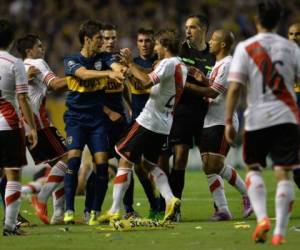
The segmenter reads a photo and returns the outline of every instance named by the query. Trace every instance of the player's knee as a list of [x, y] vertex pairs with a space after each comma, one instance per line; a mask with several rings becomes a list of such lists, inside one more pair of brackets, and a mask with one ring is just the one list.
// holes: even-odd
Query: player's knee
[[291, 171], [288, 169], [283, 168], [283, 167], [276, 166], [274, 167], [275, 173], [275, 175], [278, 182], [284, 180], [288, 180], [292, 178], [292, 171]]

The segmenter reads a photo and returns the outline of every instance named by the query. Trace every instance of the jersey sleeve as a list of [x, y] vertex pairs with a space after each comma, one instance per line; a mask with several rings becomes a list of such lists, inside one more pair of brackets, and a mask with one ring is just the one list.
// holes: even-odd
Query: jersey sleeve
[[161, 61], [154, 70], [149, 74], [148, 75], [150, 78], [153, 84], [157, 84], [161, 82], [162, 80], [170, 78], [174, 73], [175, 68], [171, 60], [165, 59]]
[[65, 75], [68, 76], [75, 76], [75, 74], [76, 70], [82, 67], [84, 67], [78, 60], [77, 58], [70, 56], [71, 57], [66, 57], [64, 60], [64, 65]]
[[56, 76], [52, 71], [46, 62], [42, 59], [38, 59], [36, 62], [35, 66], [34, 64], [33, 66], [37, 67], [41, 73], [42, 82], [48, 86], [49, 86], [49, 84]]
[[23, 62], [19, 59], [17, 59], [13, 67], [15, 78], [16, 89], [16, 93], [20, 94], [21, 93], [27, 93], [28, 91], [28, 80], [27, 76]]
[[115, 53], [115, 54], [110, 53], [106, 53], [104, 54], [102, 59], [105, 64], [110, 68], [111, 68], [111, 66], [113, 63], [117, 63], [120, 55]]
[[242, 43], [239, 43], [235, 50], [231, 64], [229, 71], [228, 78], [228, 82], [237, 82], [241, 84], [246, 84], [246, 83], [248, 79], [248, 56]]
[[228, 87], [228, 83], [227, 79], [230, 65], [230, 62], [225, 62], [225, 63], [221, 65], [215, 78], [213, 83], [212, 84], [211, 88], [215, 90], [216, 91], [221, 94], [226, 92], [226, 91]]

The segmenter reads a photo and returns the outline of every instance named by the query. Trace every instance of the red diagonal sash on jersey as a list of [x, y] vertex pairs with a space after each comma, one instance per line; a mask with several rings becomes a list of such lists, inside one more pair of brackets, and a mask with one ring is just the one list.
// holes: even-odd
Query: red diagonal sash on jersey
[[[296, 103], [291, 94], [287, 89], [284, 83], [284, 78], [280, 79], [271, 77], [275, 75], [280, 76], [279, 72], [276, 69], [273, 65], [272, 61], [265, 49], [261, 45], [259, 42], [254, 42], [246, 47], [246, 50], [263, 75], [263, 79], [268, 86], [273, 90], [273, 93], [276, 97], [287, 105], [294, 115], [298, 123], [300, 122], [299, 111]], [[276, 91], [276, 88], [280, 86], [280, 91]]]

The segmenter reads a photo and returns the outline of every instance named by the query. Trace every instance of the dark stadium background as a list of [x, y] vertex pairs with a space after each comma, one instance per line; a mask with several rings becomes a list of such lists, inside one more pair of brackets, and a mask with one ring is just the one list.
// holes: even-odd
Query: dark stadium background
[[[0, 0], [0, 17], [9, 19], [14, 22], [17, 32], [17, 38], [29, 32], [39, 34], [46, 47], [46, 60], [54, 72], [60, 76], [64, 76], [63, 61], [64, 56], [79, 51], [80, 47], [77, 36], [79, 25], [85, 20], [91, 18], [115, 24], [118, 32], [118, 46], [135, 48], [135, 36], [139, 27], [151, 27], [157, 29], [168, 27], [175, 28], [184, 36], [184, 21], [187, 16], [201, 12], [205, 13], [209, 17], [210, 25], [207, 40], [213, 30], [220, 27], [227, 28], [233, 31], [238, 41], [247, 38], [255, 33], [255, 30], [252, 17], [255, 10], [255, 0], [168, 0], [161, 1], [155, 0], [61, 0]], [[286, 36], [288, 25], [296, 21], [300, 21], [300, 0], [287, 0], [282, 2], [285, 10], [278, 31], [282, 35]], [[48, 111], [54, 123], [64, 135], [64, 126], [62, 116], [65, 109], [64, 102], [64, 94], [54, 94], [48, 100]], [[236, 166], [243, 165], [240, 149], [239, 147], [229, 154], [229, 162]], [[197, 152], [192, 152], [190, 159], [189, 166], [198, 167], [200, 159]]]

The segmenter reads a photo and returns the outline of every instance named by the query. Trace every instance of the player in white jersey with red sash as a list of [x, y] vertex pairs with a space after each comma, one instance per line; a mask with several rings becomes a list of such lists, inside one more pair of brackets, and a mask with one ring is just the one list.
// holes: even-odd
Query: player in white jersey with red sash
[[[29, 34], [17, 40], [17, 49], [24, 59], [25, 68], [29, 77], [29, 87], [28, 95], [30, 99], [38, 132], [39, 141], [37, 145], [33, 150], [29, 149], [35, 164], [43, 163], [47, 162], [52, 168], [47, 178], [47, 180], [38, 194], [32, 196], [32, 203], [40, 220], [46, 224], [50, 223], [47, 214], [47, 202], [53, 192], [54, 208], [54, 212], [51, 221], [52, 224], [62, 223], [64, 212], [64, 193], [63, 180], [66, 169], [66, 150], [64, 138], [60, 134], [56, 128], [52, 124], [46, 112], [46, 98], [49, 90], [60, 90], [66, 88], [66, 83], [64, 79], [56, 76], [44, 60], [45, 51], [42, 43], [37, 35]], [[29, 131], [26, 119], [24, 122], [26, 131]], [[31, 75], [32, 69], [36, 71]]]
[[7, 179], [7, 183], [5, 193], [5, 203], [6, 207], [5, 214], [5, 219], [3, 233], [4, 236], [22, 235], [22, 232], [16, 226], [18, 213], [20, 208], [21, 186], [21, 167], [27, 164], [25, 152], [25, 138], [24, 131], [21, 125], [19, 110], [20, 109], [27, 121], [29, 126], [28, 137], [31, 148], [37, 144], [37, 134], [33, 116], [28, 100], [27, 94], [28, 90], [28, 81], [23, 62], [10, 54], [8, 51], [14, 38], [14, 28], [12, 24], [5, 20], [0, 20], [0, 168], [4, 168]]
[[136, 122], [131, 128], [127, 135], [118, 142], [115, 148], [117, 152], [121, 157], [113, 191], [113, 203], [109, 211], [105, 214], [99, 217], [99, 223], [113, 219], [119, 218], [119, 214], [120, 204], [127, 189], [130, 183], [133, 164], [142, 162], [141, 166], [143, 166], [153, 179], [158, 189], [166, 201], [165, 221], [171, 219], [180, 206], [180, 200], [174, 196], [169, 186], [167, 177], [163, 171], [156, 165], [160, 154], [162, 146], [170, 132], [173, 119], [173, 110], [181, 95], [185, 84], [187, 74], [187, 70], [176, 55], [178, 52], [179, 41], [174, 31], [169, 30], [161, 30], [156, 36], [155, 50], [161, 60], [153, 72], [148, 75], [142, 71], [133, 62], [130, 53], [128, 49], [123, 50], [125, 58], [129, 61], [128, 65], [131, 72], [136, 78], [140, 79], [145, 87], [152, 86], [149, 99], [146, 104], [143, 110], [136, 120]]
[[[187, 84], [187, 87], [195, 93], [209, 98], [209, 105], [208, 112], [205, 117], [203, 130], [200, 143], [200, 148], [203, 165], [203, 169], [207, 177], [210, 191], [212, 194], [216, 210], [215, 214], [210, 218], [215, 221], [228, 220], [232, 219], [227, 203], [225, 195], [223, 178], [226, 180], [240, 192], [243, 198], [243, 203], [244, 207], [243, 214], [244, 218], [249, 217], [252, 211], [245, 184], [235, 169], [224, 162], [227, 154], [230, 148], [229, 144], [226, 142], [224, 134], [225, 128], [225, 106], [226, 94], [228, 86], [227, 78], [232, 57], [230, 51], [234, 42], [234, 38], [233, 33], [227, 30], [221, 29], [214, 32], [209, 42], [210, 52], [216, 56], [216, 62], [208, 79], [195, 69], [195, 78], [204, 84], [208, 85], [207, 87]], [[235, 131], [238, 131], [238, 118], [236, 113], [234, 113], [233, 120]]]
[[295, 94], [293, 90], [294, 83], [300, 79], [300, 51], [296, 44], [272, 32], [280, 20], [281, 6], [276, 0], [258, 2], [258, 14], [255, 20], [258, 34], [238, 44], [233, 57], [228, 79], [231, 83], [228, 91], [226, 107], [226, 118], [227, 122], [225, 133], [228, 141], [232, 142], [234, 135], [232, 120], [233, 113], [242, 87], [247, 85], [247, 108], [245, 112], [244, 159], [249, 169], [246, 179], [246, 183], [250, 200], [257, 218], [257, 226], [252, 236], [254, 242], [266, 242], [267, 234], [271, 227], [266, 207], [266, 190], [260, 169], [266, 165], [266, 156], [270, 154], [277, 179], [277, 189], [275, 198], [276, 218], [276, 225], [273, 233], [272, 244], [277, 245], [284, 243], [287, 226], [294, 198], [293, 182], [291, 180], [291, 170], [299, 164], [298, 150], [299, 146], [299, 136], [298, 132], [299, 114]]

